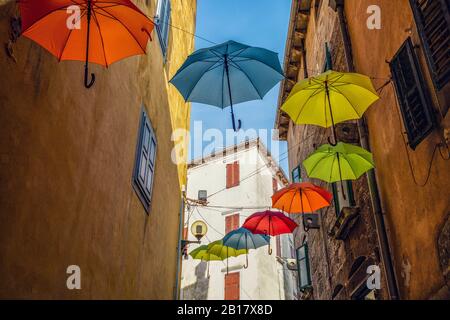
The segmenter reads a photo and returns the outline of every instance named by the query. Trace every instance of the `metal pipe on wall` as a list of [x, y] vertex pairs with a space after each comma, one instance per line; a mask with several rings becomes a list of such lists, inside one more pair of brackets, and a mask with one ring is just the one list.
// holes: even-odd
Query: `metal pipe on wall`
[[177, 265], [175, 283], [173, 293], [173, 299], [175, 300], [179, 300], [180, 298], [180, 282], [181, 264], [182, 244], [183, 232], [184, 218], [185, 192], [183, 189], [182, 193], [180, 206], [179, 217], [178, 241], [176, 251], [177, 249]]
[[[387, 280], [389, 296], [393, 300], [399, 299], [399, 292], [393, 263], [390, 249], [388, 236], [384, 219], [381, 201], [377, 182], [374, 170], [370, 170], [367, 174], [367, 178], [371, 200], [374, 212], [374, 217], [380, 250], [380, 251]], [[334, 0], [329, 4], [337, 11], [341, 33], [343, 38], [345, 57], [349, 72], [355, 72], [353, 61], [350, 36], [348, 32], [344, 8], [345, 0]], [[360, 137], [360, 142], [362, 147], [370, 152], [370, 147], [363, 119], [359, 119], [357, 124]]]

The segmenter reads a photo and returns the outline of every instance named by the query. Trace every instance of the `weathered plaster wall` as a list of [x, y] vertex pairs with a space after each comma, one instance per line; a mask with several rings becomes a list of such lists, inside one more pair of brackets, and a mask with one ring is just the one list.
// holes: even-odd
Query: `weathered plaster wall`
[[[34, 42], [22, 37], [13, 46], [15, 62], [2, 50], [0, 54], [1, 83], [0, 88], [0, 284], [0, 298], [85, 298], [154, 298], [172, 298], [175, 281], [180, 198], [180, 185], [185, 174], [171, 162], [171, 152], [174, 145], [170, 138], [173, 128], [186, 125], [189, 111], [172, 89], [167, 89], [169, 76], [193, 49], [193, 37], [177, 34], [175, 30], [171, 35], [170, 64], [164, 66], [156, 32], [148, 46], [148, 55], [126, 59], [113, 65], [108, 70], [95, 66], [91, 67], [98, 79], [92, 90], [86, 90], [82, 84], [83, 62], [59, 62]], [[152, 206], [150, 214], [146, 214], [132, 187], [132, 175], [142, 105], [145, 105], [158, 139], [158, 145]], [[173, 1], [172, 22], [184, 29], [194, 31], [196, 2], [191, 1]], [[9, 20], [15, 13], [14, 4], [10, 1], [0, 7], [0, 43], [6, 43], [9, 37]], [[73, 264], [80, 265], [82, 274], [82, 291], [69, 291], [66, 287], [66, 267]], [[146, 8], [143, 0], [137, 4], [152, 17], [155, 10], [155, 0]]]
[[[368, 110], [366, 117], [369, 130], [370, 142], [377, 166], [377, 175], [385, 214], [389, 225], [394, 261], [402, 298], [407, 299], [422, 299], [431, 297], [445, 285], [444, 274], [448, 270], [441, 270], [438, 254], [438, 235], [448, 216], [449, 210], [449, 164], [437, 153], [435, 155], [428, 184], [423, 187], [415, 185], [408, 162], [408, 154], [411, 160], [414, 174], [420, 185], [425, 181], [434, 149], [437, 143], [441, 142], [441, 130], [437, 129], [422, 142], [415, 151], [405, 147], [403, 140], [403, 123], [399, 120], [397, 112], [398, 107], [392, 86], [388, 86], [382, 93], [380, 101]], [[391, 60], [407, 37], [412, 36], [413, 42], [419, 46], [418, 52], [421, 60], [421, 68], [425, 72], [436, 110], [436, 118], [439, 123], [448, 122], [448, 113], [444, 121], [440, 114], [447, 110], [449, 96], [440, 96], [439, 104], [429, 77], [427, 65], [423, 57], [409, 1], [370, 0], [347, 0], [345, 9], [348, 21], [352, 43], [355, 65], [357, 72], [380, 78], [388, 78], [390, 74], [389, 65], [384, 61]], [[369, 30], [366, 26], [366, 10], [369, 5], [380, 5], [382, 16], [382, 30]], [[441, 112], [437, 111], [440, 104]]]

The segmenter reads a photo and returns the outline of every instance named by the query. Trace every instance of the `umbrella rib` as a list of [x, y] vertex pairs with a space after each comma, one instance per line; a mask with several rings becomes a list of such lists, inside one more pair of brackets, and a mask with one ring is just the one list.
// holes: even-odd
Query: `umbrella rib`
[[247, 78], [248, 79], [255, 90], [260, 98], [261, 99], [263, 99], [263, 97], [256, 87], [253, 81], [251, 80], [246, 71], [244, 71], [241, 67], [235, 63], [233, 63], [237, 65], [234, 66], [232, 63], [231, 66], [233, 66], [242, 72]]
[[128, 32], [133, 38], [136, 42], [143, 52], [143, 54], [146, 54], [146, 51], [139, 42], [136, 38], [135, 36], [124, 23], [120, 20], [114, 15], [107, 11], [99, 7], [99, 9], [105, 12], [110, 15], [122, 25]]
[[[58, 58], [58, 61], [61, 62], [62, 57], [66, 48], [71, 35], [74, 29], [70, 29], [70, 30], [67, 37], [63, 47], [62, 48], [61, 52]], [[80, 19], [78, 20], [82, 21], [81, 20], [86, 13], [86, 11], [85, 11], [80, 15]]]
[[[283, 72], [283, 70], [282, 70], [281, 74], [279, 70], [277, 70], [271, 66], [262, 61], [257, 58], [252, 57], [251, 60], [253, 60], [257, 61], [275, 71], [279, 74], [283, 76], [284, 78], [285, 76]], [[242, 52], [237, 56], [238, 58]], [[250, 48], [245, 48], [247, 49], [251, 48], [249, 47]]]
[[[185, 101], [189, 101], [190, 98], [193, 92], [196, 88], [199, 83], [206, 73], [211, 71], [221, 66], [222, 65], [216, 65], [218, 66], [212, 65], [214, 66], [209, 67], [199, 78], [195, 84], [189, 92], [189, 93]], [[212, 68], [213, 67], [215, 68]]]
[[106, 57], [106, 53], [105, 49], [104, 40], [102, 33], [101, 28], [96, 15], [95, 11], [93, 11], [94, 20], [97, 25], [99, 32], [101, 40], [102, 46], [106, 68], [108, 68], [108, 62]]

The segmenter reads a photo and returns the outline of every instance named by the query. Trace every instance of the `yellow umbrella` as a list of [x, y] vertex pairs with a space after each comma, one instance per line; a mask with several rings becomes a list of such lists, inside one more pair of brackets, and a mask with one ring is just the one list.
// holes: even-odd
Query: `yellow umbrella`
[[[208, 253], [221, 258], [222, 260], [227, 259], [230, 257], [236, 257], [240, 255], [248, 253], [248, 249], [240, 249], [238, 250], [231, 247], [226, 246], [223, 244], [223, 240], [219, 240], [211, 243], [207, 246], [207, 253]], [[228, 259], [227, 261], [227, 274], [228, 272]]]
[[380, 99], [369, 77], [355, 73], [343, 73], [330, 70], [316, 77], [311, 77], [296, 84], [281, 109], [297, 124], [308, 124], [315, 125], [327, 128], [333, 127], [333, 133], [335, 142], [330, 144], [336, 145], [336, 134], [334, 128], [335, 124], [350, 120], [355, 120], [361, 118], [366, 110], [375, 102]]

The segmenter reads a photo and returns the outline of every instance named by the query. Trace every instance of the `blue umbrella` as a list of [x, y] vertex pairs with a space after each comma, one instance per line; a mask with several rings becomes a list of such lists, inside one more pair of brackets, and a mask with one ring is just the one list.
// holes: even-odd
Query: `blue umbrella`
[[[186, 101], [212, 105], [223, 109], [231, 105], [233, 128], [236, 132], [236, 127], [233, 108], [233, 104], [261, 99], [284, 77], [277, 53], [262, 48], [252, 47], [232, 41], [208, 48], [198, 50], [189, 56], [170, 82], [178, 89]], [[238, 131], [241, 126], [241, 121], [239, 121]]]
[[[237, 250], [245, 249], [247, 250], [252, 249], [256, 249], [265, 245], [269, 245], [270, 240], [270, 236], [259, 234], [254, 234], [246, 228], [239, 228], [229, 233], [224, 237], [222, 241], [225, 246], [233, 248]], [[248, 251], [246, 257], [246, 266], [243, 267], [248, 268]]]

